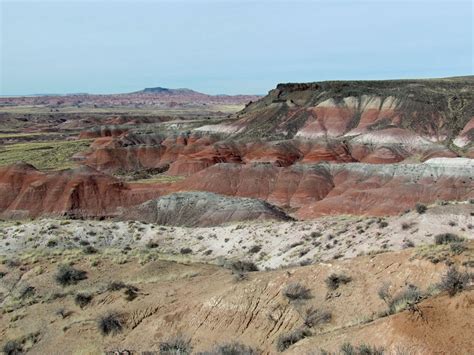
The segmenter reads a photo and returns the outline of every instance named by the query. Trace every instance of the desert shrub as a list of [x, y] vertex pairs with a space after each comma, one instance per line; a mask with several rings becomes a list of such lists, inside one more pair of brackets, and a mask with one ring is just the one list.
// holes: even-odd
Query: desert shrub
[[82, 251], [83, 251], [84, 254], [89, 254], [87, 255], [94, 254], [95, 254], [99, 251], [96, 248], [90, 245], [89, 245], [85, 247], [84, 247]]
[[249, 250], [249, 253], [254, 254], [259, 252], [262, 248], [262, 246], [260, 245], [256, 245], [252, 246]]
[[6, 259], [2, 261], [2, 264], [6, 265], [7, 267], [12, 268], [18, 267], [22, 264], [21, 263], [19, 260], [15, 259]]
[[451, 233], [441, 233], [443, 234], [439, 234], [434, 237], [435, 243], [436, 245], [449, 244], [455, 242], [459, 242], [464, 240], [455, 234]]
[[67, 310], [68, 309], [63, 308], [59, 308], [55, 313], [56, 315], [62, 317], [60, 318], [64, 319], [68, 317], [72, 314], [72, 312]]
[[443, 276], [439, 285], [439, 288], [444, 291], [447, 291], [450, 296], [454, 296], [456, 294], [462, 291], [466, 288], [472, 277], [468, 272], [462, 272], [458, 271], [455, 267], [451, 267]]
[[312, 264], [312, 260], [310, 259], [306, 259], [299, 262], [300, 267], [301, 266], [307, 266]]
[[348, 276], [344, 274], [337, 274], [333, 273], [326, 278], [325, 282], [327, 286], [330, 290], [336, 290], [341, 284], [345, 284], [349, 283], [352, 279]]
[[133, 286], [128, 286], [124, 292], [125, 298], [128, 301], [133, 301], [137, 296], [138, 298], [138, 288], [137, 288]]
[[184, 355], [191, 354], [192, 350], [191, 341], [187, 338], [179, 335], [160, 343], [159, 347], [160, 351], [160, 354], [167, 355]]
[[134, 286], [123, 283], [125, 282], [119, 281], [114, 281], [110, 283], [109, 283], [107, 287], [107, 291], [112, 291], [110, 292], [118, 291], [124, 289], [125, 289], [124, 293], [126, 301], [131, 301], [135, 299], [138, 295], [138, 288]]
[[47, 241], [46, 246], [51, 248], [57, 246], [58, 244], [58, 242], [57, 241], [52, 239], [53, 240], [48, 240], [48, 243]]
[[426, 205], [418, 203], [417, 203], [415, 207], [416, 211], [420, 214], [424, 214], [427, 210], [427, 209]]
[[386, 303], [390, 302], [390, 300], [392, 297], [392, 296], [389, 290], [390, 288], [390, 284], [386, 283], [384, 283], [379, 289], [377, 293], [380, 299]]
[[411, 305], [415, 304], [421, 301], [423, 295], [421, 291], [416, 286], [412, 285], [408, 285], [405, 290], [400, 292], [394, 296], [388, 299], [389, 314], [394, 314], [404, 310]]
[[111, 312], [99, 317], [97, 325], [102, 335], [117, 334], [123, 330], [123, 321], [121, 315], [115, 312]]
[[29, 285], [25, 285], [21, 287], [20, 287], [18, 291], [18, 297], [21, 299], [23, 299], [31, 297], [35, 294], [36, 291], [34, 287]]
[[146, 245], [147, 248], [152, 249], [156, 248], [160, 245], [155, 241], [149, 241]]
[[311, 298], [311, 293], [310, 289], [307, 288], [299, 283], [292, 283], [288, 285], [287, 285], [285, 289], [283, 291], [283, 295], [289, 299], [290, 301], [299, 300], [303, 300]]
[[80, 293], [76, 294], [74, 301], [76, 305], [78, 305], [81, 309], [88, 305], [92, 300], [93, 298], [93, 296], [89, 294], [83, 293]]
[[120, 281], [111, 281], [107, 286], [107, 291], [118, 291], [123, 289], [127, 287], [127, 286], [124, 282]]
[[87, 274], [85, 271], [76, 269], [71, 266], [65, 265], [59, 267], [58, 271], [55, 277], [56, 282], [63, 286], [66, 286], [75, 284], [82, 280], [87, 279]]
[[192, 253], [192, 249], [187, 247], [186, 248], [182, 248], [180, 249], [180, 253], [183, 254], [183, 255]]
[[206, 352], [202, 355], [257, 355], [261, 353], [258, 349], [255, 349], [247, 345], [236, 342], [230, 342], [232, 343], [227, 343], [216, 345], [212, 351]]
[[248, 274], [244, 272], [238, 272], [234, 273], [234, 281], [239, 282], [243, 281], [248, 280]]
[[305, 312], [304, 321], [304, 325], [308, 327], [308, 328], [312, 328], [316, 326], [321, 325], [330, 321], [332, 317], [331, 313], [329, 311], [312, 308], [308, 308]]
[[410, 248], [416, 247], [415, 246], [414, 242], [408, 239], [407, 239], [403, 241], [402, 247], [403, 249]]
[[378, 348], [374, 346], [370, 346], [366, 344], [362, 344], [356, 347], [349, 343], [345, 343], [341, 346], [340, 350], [341, 354], [346, 355], [383, 355], [384, 353], [384, 349], [382, 348]]
[[454, 242], [450, 244], [450, 249], [453, 254], [459, 255], [463, 253], [467, 249], [466, 245], [462, 242]]
[[6, 355], [18, 355], [23, 354], [23, 348], [22, 343], [16, 340], [11, 340], [9, 341], [8, 341], [3, 345], [2, 350]]
[[401, 226], [402, 230], [408, 230], [411, 226], [409, 223], [403, 222]]
[[239, 260], [239, 261], [232, 262], [230, 266], [233, 272], [237, 273], [238, 272], [251, 272], [258, 271], [258, 268], [255, 263], [248, 261], [243, 261]]
[[388, 222], [384, 221], [380, 221], [378, 224], [379, 228], [384, 228], [388, 226]]
[[306, 329], [296, 329], [296, 330], [286, 333], [280, 335], [277, 340], [277, 350], [281, 352], [285, 351], [287, 349], [292, 345], [305, 338], [311, 335], [310, 331]]

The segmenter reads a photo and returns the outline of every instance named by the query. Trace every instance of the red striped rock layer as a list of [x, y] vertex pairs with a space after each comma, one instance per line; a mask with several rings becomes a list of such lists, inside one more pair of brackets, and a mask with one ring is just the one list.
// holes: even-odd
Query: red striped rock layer
[[131, 134], [115, 139], [107, 137], [98, 139], [91, 145], [92, 151], [77, 158], [86, 165], [101, 171], [113, 172], [119, 170], [127, 171], [154, 168], [170, 165], [169, 175], [190, 175], [217, 163], [234, 163], [245, 164], [259, 162], [269, 162], [277, 166], [288, 166], [298, 162], [303, 163], [328, 162], [339, 163], [343, 162], [396, 163], [414, 155], [420, 156], [422, 160], [434, 157], [453, 157], [457, 155], [441, 145], [434, 144], [403, 130], [394, 128], [359, 136], [351, 141], [320, 139], [316, 140], [296, 139], [280, 141], [268, 141], [256, 140], [251, 142], [245, 141], [220, 140], [217, 136], [198, 134], [182, 134], [166, 138], [158, 135], [137, 135]]
[[50, 173], [40, 172], [30, 165], [24, 164], [11, 165], [0, 169], [0, 216], [12, 218], [36, 217], [42, 215], [68, 215], [78, 217], [101, 217], [114, 215], [117, 207], [135, 205], [158, 196], [160, 192], [160, 186], [132, 184], [127, 184], [89, 168], [85, 167], [76, 169]]
[[240, 165], [236, 164], [218, 164], [204, 170], [174, 185], [173, 189], [177, 191], [207, 191], [227, 195], [259, 198], [282, 207], [296, 211], [297, 218], [308, 219], [323, 215], [336, 214], [379, 215], [393, 215], [413, 207], [417, 203], [432, 203], [438, 200], [465, 200], [474, 197], [474, 186], [473, 177], [474, 165], [461, 162], [455, 166], [435, 166], [431, 164], [402, 164], [398, 165], [342, 164], [295, 165], [288, 167], [278, 167], [267, 164]]

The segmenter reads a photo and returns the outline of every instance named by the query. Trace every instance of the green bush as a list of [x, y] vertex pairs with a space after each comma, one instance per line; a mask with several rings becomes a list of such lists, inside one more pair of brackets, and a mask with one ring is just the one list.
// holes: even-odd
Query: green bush
[[436, 245], [451, 244], [449, 243], [459, 242], [464, 240], [455, 234], [451, 233], [441, 233], [443, 234], [439, 234], [434, 237], [435, 243]]

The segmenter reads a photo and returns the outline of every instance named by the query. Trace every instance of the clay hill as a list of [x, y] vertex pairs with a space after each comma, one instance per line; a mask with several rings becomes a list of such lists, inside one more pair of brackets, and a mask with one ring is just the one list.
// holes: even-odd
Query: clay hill
[[155, 200], [148, 201], [138, 206], [128, 209], [124, 209], [123, 213], [121, 217], [125, 219], [141, 221], [163, 225], [180, 225], [189, 227], [217, 225], [224, 223], [261, 219], [270, 219], [284, 221], [292, 220], [284, 212], [272, 205], [263, 201], [249, 198], [234, 197], [230, 197], [204, 192], [183, 192], [166, 195]]
[[50, 173], [41, 172], [31, 165], [20, 163], [0, 169], [0, 194], [2, 198], [0, 202], [0, 215], [4, 218], [15, 218], [19, 219], [44, 215], [64, 215], [72, 217], [102, 217], [114, 215], [118, 206], [135, 205], [155, 197], [159, 194], [156, 188], [144, 185], [132, 186], [86, 167]]

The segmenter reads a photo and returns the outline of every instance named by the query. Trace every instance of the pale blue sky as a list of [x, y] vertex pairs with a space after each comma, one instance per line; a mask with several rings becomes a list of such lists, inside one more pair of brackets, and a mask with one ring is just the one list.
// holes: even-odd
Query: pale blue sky
[[370, 79], [435, 77], [473, 74], [473, 1], [387, 1], [330, 0], [322, 1], [209, 1], [199, 0], [177, 1], [82, 1], [0, 0], [1, 4], [1, 95], [78, 92], [101, 93], [129, 92], [152, 86], [185, 87], [209, 93], [265, 93], [280, 82], [301, 82], [334, 79]]

